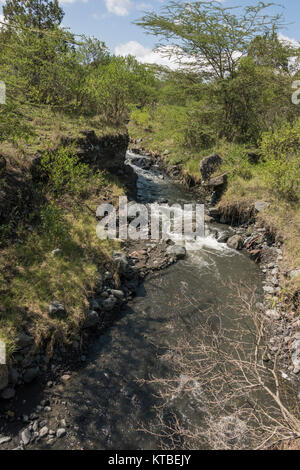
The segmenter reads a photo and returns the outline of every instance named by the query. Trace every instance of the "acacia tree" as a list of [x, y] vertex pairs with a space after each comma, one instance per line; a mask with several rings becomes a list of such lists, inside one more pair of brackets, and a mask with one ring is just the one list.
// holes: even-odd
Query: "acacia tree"
[[257, 35], [262, 35], [276, 32], [281, 23], [281, 14], [269, 15], [268, 10], [275, 4], [260, 2], [253, 6], [247, 6], [242, 9], [238, 7], [232, 8], [222, 7], [218, 1], [198, 1], [193, 3], [172, 2], [162, 9], [161, 14], [151, 12], [142, 17], [136, 24], [143, 27], [147, 32], [158, 37], [160, 41], [158, 45], [167, 54], [177, 57], [179, 62], [193, 65], [205, 75], [219, 79], [223, 79], [234, 74], [240, 57], [247, 55], [249, 46]]

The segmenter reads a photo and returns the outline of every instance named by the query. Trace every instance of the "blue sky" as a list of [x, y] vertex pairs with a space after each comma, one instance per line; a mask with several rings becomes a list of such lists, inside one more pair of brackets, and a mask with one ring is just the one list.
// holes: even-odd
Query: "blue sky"
[[[168, 0], [61, 0], [60, 2], [65, 12], [64, 25], [70, 27], [72, 31], [79, 34], [83, 33], [97, 37], [105, 41], [111, 51], [122, 55], [129, 53], [136, 55], [141, 61], [158, 61], [163, 62], [168, 59], [160, 59], [157, 54], [153, 54], [152, 50], [155, 45], [155, 38], [145, 34], [142, 29], [132, 24], [133, 21], [141, 16], [144, 11], [154, 10], [159, 11]], [[285, 36], [298, 40], [300, 40], [300, 0], [278, 0], [278, 2], [286, 8], [284, 10], [286, 21], [289, 24], [280, 32]], [[222, 0], [221, 4], [228, 6], [247, 5], [258, 2], [255, 0]], [[5, 1], [0, 0], [0, 3]]]

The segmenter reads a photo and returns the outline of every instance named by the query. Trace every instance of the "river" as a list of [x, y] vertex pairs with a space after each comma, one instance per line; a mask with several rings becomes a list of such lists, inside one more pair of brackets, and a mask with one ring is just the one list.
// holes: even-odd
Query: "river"
[[[213, 230], [225, 230], [225, 226], [215, 224], [208, 229], [199, 249], [195, 251], [188, 251], [185, 259], [179, 261], [167, 269], [149, 276], [139, 288], [136, 297], [124, 307], [119, 319], [94, 345], [85, 367], [75, 374], [64, 389], [60, 415], [69, 422], [76, 435], [69, 439], [58, 439], [50, 447], [56, 449], [72, 448], [93, 449], [156, 449], [160, 447], [160, 438], [142, 430], [149, 429], [156, 419], [155, 407], [158, 403], [153, 385], [147, 383], [141, 386], [139, 381], [154, 376], [163, 377], [172, 374], [172, 367], [165, 358], [164, 353], [170, 344], [175, 344], [178, 339], [197, 329], [206, 319], [206, 312], [214, 311], [217, 319], [220, 315], [228, 324], [235, 319], [238, 311], [238, 302], [233, 309], [228, 284], [245, 285], [253, 291], [260, 285], [261, 275], [259, 269], [245, 254], [231, 250], [224, 244], [218, 243], [212, 233]], [[138, 176], [138, 201], [152, 203], [161, 199], [167, 199], [169, 204], [189, 202], [193, 201], [193, 195], [181, 185], [173, 182], [157, 168], [147, 171], [132, 165]], [[177, 413], [185, 420], [201, 421], [202, 411], [206, 405], [200, 397], [186, 395], [172, 404], [172, 410]], [[41, 441], [35, 448], [43, 448], [48, 447]], [[134, 155], [127, 153], [127, 164]]]

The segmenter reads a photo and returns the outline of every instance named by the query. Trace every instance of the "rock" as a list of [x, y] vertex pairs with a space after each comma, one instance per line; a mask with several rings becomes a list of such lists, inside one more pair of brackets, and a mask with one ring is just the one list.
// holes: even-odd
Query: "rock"
[[111, 280], [113, 277], [111, 273], [111, 272], [108, 271], [104, 273], [104, 280]]
[[229, 234], [227, 233], [222, 233], [218, 235], [217, 240], [220, 243], [226, 243], [229, 238]]
[[266, 312], [265, 312], [268, 317], [274, 320], [278, 320], [280, 319], [280, 315], [277, 311], [273, 309], [268, 309], [270, 310], [266, 310]]
[[201, 175], [203, 180], [205, 181], [209, 179], [212, 174], [217, 170], [222, 163], [222, 158], [216, 154], [211, 154], [213, 155], [208, 156], [201, 160], [199, 168], [200, 168]]
[[8, 385], [9, 381], [9, 375], [7, 366], [4, 364], [0, 364], [0, 390], [1, 390], [5, 389]]
[[9, 436], [3, 436], [1, 437], [0, 435], [0, 445], [11, 441], [11, 437]]
[[65, 383], [69, 381], [71, 379], [71, 375], [67, 374], [63, 374], [65, 375], [61, 376], [61, 381]]
[[92, 328], [99, 324], [99, 316], [97, 312], [95, 311], [89, 311], [86, 317], [83, 327], [86, 328]]
[[55, 317], [61, 317], [65, 316], [66, 312], [64, 305], [60, 302], [58, 301], [54, 301], [49, 305], [48, 309], [50, 316]]
[[300, 341], [299, 339], [295, 339], [292, 345], [292, 356], [291, 356], [293, 367], [294, 367], [293, 371], [296, 375], [297, 374], [300, 372]]
[[219, 219], [220, 215], [219, 209], [215, 208], [211, 208], [208, 210], [208, 214], [215, 219]]
[[111, 289], [111, 291], [110, 291], [113, 296], [121, 300], [125, 299], [124, 298], [124, 292], [120, 290]]
[[61, 254], [62, 252], [62, 250], [57, 248], [58, 249], [55, 249], [51, 252], [53, 256], [57, 256]]
[[12, 388], [8, 388], [10, 387], [6, 388], [2, 391], [1, 395], [2, 399], [7, 400], [12, 399], [15, 395], [15, 390]]
[[21, 439], [24, 445], [25, 446], [26, 446], [30, 443], [31, 437], [31, 432], [29, 428], [26, 428], [26, 429], [22, 431], [21, 435]]
[[47, 436], [49, 431], [47, 426], [43, 426], [40, 430], [39, 433], [39, 437], [42, 438], [46, 436]]
[[111, 296], [103, 301], [102, 305], [104, 310], [109, 311], [110, 311], [116, 306], [117, 300], [115, 297]]
[[259, 302], [257, 302], [255, 306], [258, 311], [263, 312], [265, 311], [265, 308], [263, 303]]
[[39, 367], [32, 367], [34, 368], [29, 368], [25, 370], [23, 377], [25, 383], [31, 383], [39, 374]]
[[261, 212], [262, 211], [270, 205], [268, 202], [262, 201], [256, 201], [254, 204], [254, 208], [255, 208], [257, 212]]
[[298, 269], [295, 269], [289, 272], [288, 274], [290, 278], [290, 279], [294, 279], [295, 277], [300, 276], [300, 268], [296, 268]]
[[150, 168], [152, 164], [152, 160], [149, 158], [145, 157], [141, 157], [133, 158], [131, 159], [131, 163], [143, 169], [147, 169], [146, 170]]
[[124, 275], [128, 272], [129, 268], [129, 264], [127, 256], [124, 253], [115, 251], [113, 253], [113, 258], [116, 264], [117, 263], [119, 267], [119, 273]]
[[18, 381], [20, 376], [19, 372], [15, 368], [11, 368], [9, 372], [9, 382], [14, 385], [16, 385]]
[[271, 295], [276, 293], [276, 289], [273, 287], [268, 285], [263, 287], [264, 292]]
[[239, 235], [234, 235], [228, 239], [227, 242], [227, 246], [233, 249], [237, 250], [241, 250], [243, 247], [243, 238]]
[[227, 174], [224, 173], [224, 174], [217, 176], [207, 181], [203, 184], [204, 187], [208, 187], [210, 189], [215, 190], [219, 189], [224, 186], [227, 182]]
[[65, 437], [66, 432], [65, 428], [59, 428], [56, 433], [56, 436], [59, 438], [63, 437], [64, 435]]
[[178, 245], [172, 245], [174, 246], [169, 246], [166, 251], [168, 255], [169, 254], [177, 256], [176, 257], [176, 259], [181, 259], [185, 258], [186, 254], [186, 250], [185, 247]]
[[33, 345], [34, 341], [34, 338], [31, 336], [24, 333], [17, 334], [15, 343], [16, 345], [16, 349], [20, 350], [25, 348], [26, 347]]
[[212, 216], [205, 214], [204, 219], [205, 222], [207, 223], [211, 223], [215, 220], [214, 219]]

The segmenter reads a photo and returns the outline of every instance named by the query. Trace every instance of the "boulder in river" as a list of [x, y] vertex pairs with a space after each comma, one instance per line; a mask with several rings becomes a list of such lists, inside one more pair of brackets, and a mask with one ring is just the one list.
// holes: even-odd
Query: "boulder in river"
[[186, 250], [185, 247], [178, 245], [172, 245], [174, 246], [169, 246], [166, 251], [169, 254], [175, 255], [176, 257], [176, 259], [181, 259], [185, 258], [186, 254]]
[[227, 246], [230, 248], [237, 250], [241, 250], [243, 246], [243, 238], [239, 235], [234, 235], [228, 239], [227, 242]]

